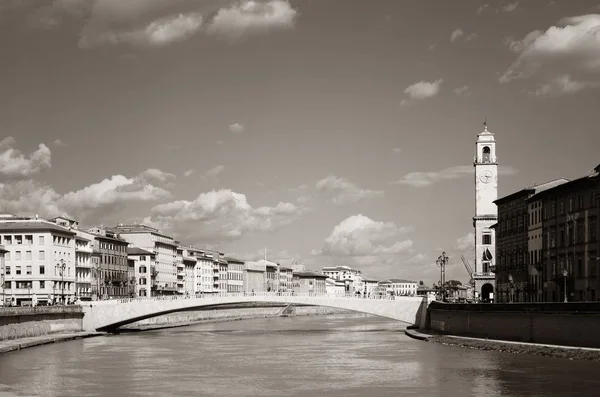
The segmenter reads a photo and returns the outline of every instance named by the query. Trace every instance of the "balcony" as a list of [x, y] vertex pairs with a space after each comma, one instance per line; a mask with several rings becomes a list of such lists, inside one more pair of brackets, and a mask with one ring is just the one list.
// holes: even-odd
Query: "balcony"
[[495, 278], [495, 274], [491, 272], [474, 272], [473, 274], [473, 278]]
[[91, 262], [86, 262], [76, 261], [75, 264], [76, 268], [92, 268], [93, 266]]

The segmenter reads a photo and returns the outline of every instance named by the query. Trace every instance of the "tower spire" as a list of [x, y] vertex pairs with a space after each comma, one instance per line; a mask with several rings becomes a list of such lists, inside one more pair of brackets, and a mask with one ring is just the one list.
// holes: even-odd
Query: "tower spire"
[[483, 126], [484, 124], [484, 129], [487, 133], [488, 129], [487, 131], [487, 115], [486, 117], [485, 115], [484, 120]]

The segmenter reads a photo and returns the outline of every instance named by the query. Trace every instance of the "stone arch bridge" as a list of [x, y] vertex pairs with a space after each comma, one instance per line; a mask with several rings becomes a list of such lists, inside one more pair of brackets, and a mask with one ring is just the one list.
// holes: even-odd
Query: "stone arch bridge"
[[409, 324], [424, 325], [428, 303], [427, 297], [362, 297], [351, 295], [306, 294], [267, 292], [263, 293], [230, 293], [203, 295], [191, 297], [181, 296], [172, 296], [84, 302], [82, 306], [84, 314], [83, 321], [83, 331], [114, 331], [122, 326], [149, 318], [171, 313], [198, 308], [242, 303], [261, 302], [321, 306], [342, 309], [379, 316], [396, 320]]

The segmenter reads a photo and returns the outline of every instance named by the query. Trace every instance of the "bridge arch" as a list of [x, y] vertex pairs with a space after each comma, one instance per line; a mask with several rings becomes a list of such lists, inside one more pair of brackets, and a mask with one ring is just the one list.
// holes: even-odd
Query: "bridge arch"
[[114, 331], [125, 325], [150, 318], [172, 313], [202, 308], [244, 303], [256, 303], [260, 302], [320, 306], [341, 309], [384, 317], [410, 324], [420, 324], [425, 315], [427, 300], [422, 297], [396, 297], [381, 299], [360, 298], [355, 296], [337, 296], [308, 294], [274, 293], [259, 293], [257, 294], [218, 294], [199, 297], [153, 298], [90, 302], [83, 305], [83, 329], [87, 331]]

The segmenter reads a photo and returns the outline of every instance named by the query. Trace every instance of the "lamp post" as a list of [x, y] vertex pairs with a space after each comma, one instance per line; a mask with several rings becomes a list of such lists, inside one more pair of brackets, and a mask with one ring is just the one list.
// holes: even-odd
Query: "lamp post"
[[509, 303], [513, 303], [514, 291], [514, 280], [512, 274], [510, 274], [508, 275], [509, 287]]
[[62, 288], [61, 299], [62, 303], [65, 304], [64, 287], [64, 274], [66, 267], [66, 262], [62, 258], [57, 265], [56, 263], [56, 268], [59, 272], [61, 277], [61, 290]]
[[562, 272], [564, 283], [564, 301], [565, 303], [568, 302], [567, 293], [567, 280], [568, 272], [566, 268], [564, 268]]
[[441, 252], [443, 253], [438, 257], [436, 261], [436, 265], [440, 267], [440, 285], [441, 291], [442, 301], [445, 301], [445, 267], [449, 258], [447, 256], [445, 252]]

